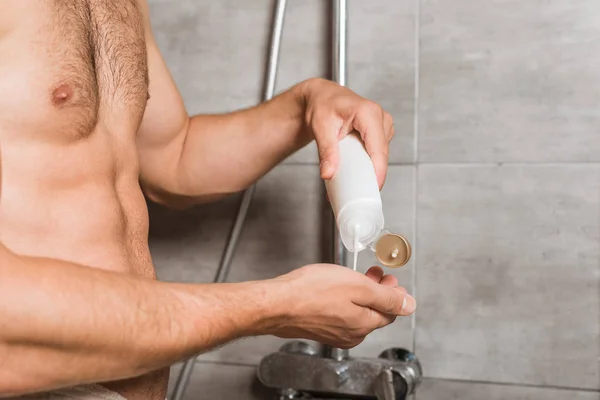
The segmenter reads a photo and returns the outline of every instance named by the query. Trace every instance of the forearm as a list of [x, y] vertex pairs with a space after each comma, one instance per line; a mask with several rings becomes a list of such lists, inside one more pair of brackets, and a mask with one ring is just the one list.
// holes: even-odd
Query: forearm
[[100, 382], [137, 376], [155, 370], [242, 336], [262, 333], [263, 326], [275, 310], [265, 299], [265, 283], [206, 285], [168, 284], [85, 267], [63, 261], [18, 256], [3, 251], [0, 274], [0, 396], [51, 389], [89, 382]]
[[[186, 178], [183, 186], [189, 194], [195, 195], [203, 192], [202, 182], [210, 179], [211, 185], [220, 193], [229, 193], [245, 189], [284, 159], [308, 143], [310, 139], [303, 127], [303, 108], [297, 86], [268, 102], [252, 108], [224, 116], [197, 116], [192, 118], [178, 172]], [[202, 161], [198, 155], [203, 153]]]
[[[163, 165], [161, 190], [154, 190], [154, 197], [169, 197], [183, 199], [184, 203], [197, 203], [244, 190], [256, 181], [284, 159], [310, 142], [312, 138], [304, 127], [303, 82], [270, 100], [255, 107], [223, 115], [200, 115], [190, 118], [183, 138], [162, 154], [168, 158]], [[178, 153], [167, 157], [168, 151]], [[153, 188], [146, 186], [146, 191], [152, 191]], [[159, 170], [152, 175], [159, 176]]]

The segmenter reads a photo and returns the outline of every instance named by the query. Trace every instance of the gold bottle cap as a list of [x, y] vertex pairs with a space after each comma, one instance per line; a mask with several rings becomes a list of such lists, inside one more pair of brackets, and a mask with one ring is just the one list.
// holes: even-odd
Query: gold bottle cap
[[396, 234], [386, 234], [379, 239], [375, 246], [375, 251], [377, 259], [384, 265], [391, 268], [396, 268], [404, 266], [409, 260], [411, 256], [411, 247], [408, 241], [403, 236]]

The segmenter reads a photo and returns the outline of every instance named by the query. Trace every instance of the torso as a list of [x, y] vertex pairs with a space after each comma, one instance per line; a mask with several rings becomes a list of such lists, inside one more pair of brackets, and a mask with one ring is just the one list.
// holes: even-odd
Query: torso
[[[148, 93], [147, 62], [142, 18], [136, 0], [1, 0], [0, 5], [0, 156], [2, 172], [0, 206], [0, 241], [16, 253], [62, 259], [94, 267], [155, 278], [147, 242], [148, 220], [146, 204], [138, 182], [138, 165], [135, 138], [145, 109]], [[165, 399], [164, 374], [160, 377], [148, 377], [107, 385], [131, 399]]]

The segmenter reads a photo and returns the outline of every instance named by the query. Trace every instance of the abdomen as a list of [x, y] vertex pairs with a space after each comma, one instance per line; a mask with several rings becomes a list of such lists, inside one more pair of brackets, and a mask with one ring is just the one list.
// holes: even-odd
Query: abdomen
[[80, 263], [88, 266], [149, 276], [154, 275], [147, 245], [148, 221], [146, 205], [138, 183], [135, 151], [125, 162], [125, 150], [115, 153], [106, 133], [96, 132], [88, 141], [69, 146], [52, 146], [33, 142], [26, 146], [15, 146], [6, 141], [2, 141], [2, 182], [0, 206], [0, 241], [14, 252], [26, 255], [55, 258]]

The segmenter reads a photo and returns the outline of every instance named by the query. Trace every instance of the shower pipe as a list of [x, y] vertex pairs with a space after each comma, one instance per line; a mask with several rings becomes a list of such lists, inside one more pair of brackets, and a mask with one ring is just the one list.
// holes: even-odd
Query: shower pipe
[[[347, 46], [347, 0], [333, 0], [332, 21], [331, 20], [332, 32], [332, 69], [331, 74], [332, 80], [342, 86], [346, 86]], [[347, 266], [347, 253], [340, 236], [334, 219], [332, 229], [333, 244], [332, 253], [332, 263], [340, 265]], [[328, 346], [323, 346], [323, 352], [326, 357], [332, 358], [338, 360], [346, 359], [349, 355], [349, 351]]]

